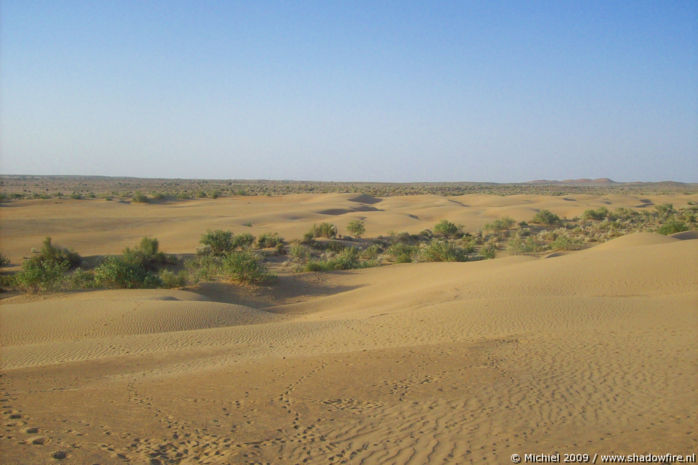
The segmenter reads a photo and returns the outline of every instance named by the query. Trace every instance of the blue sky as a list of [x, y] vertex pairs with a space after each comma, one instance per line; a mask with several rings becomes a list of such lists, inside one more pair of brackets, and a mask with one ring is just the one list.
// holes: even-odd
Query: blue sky
[[122, 1], [102, 2], [3, 0], [0, 4], [0, 171], [4, 174], [88, 174], [117, 176], [380, 181], [522, 181], [546, 178], [610, 177], [621, 181], [698, 181], [698, 1], [515, 1], [405, 2]]

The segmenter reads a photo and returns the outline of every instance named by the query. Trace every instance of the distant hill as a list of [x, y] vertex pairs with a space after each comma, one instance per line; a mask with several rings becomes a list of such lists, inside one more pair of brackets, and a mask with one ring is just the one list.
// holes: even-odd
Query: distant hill
[[596, 179], [582, 178], [579, 179], [569, 179], [560, 181], [558, 180], [534, 180], [527, 183], [528, 184], [548, 184], [571, 185], [582, 185], [605, 186], [621, 184], [608, 178], [598, 178]]

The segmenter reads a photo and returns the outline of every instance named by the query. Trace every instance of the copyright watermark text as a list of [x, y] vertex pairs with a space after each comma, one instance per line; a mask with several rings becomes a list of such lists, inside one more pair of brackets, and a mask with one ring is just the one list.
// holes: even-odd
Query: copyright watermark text
[[672, 463], [696, 463], [696, 453], [683, 455], [668, 453], [661, 454], [647, 453], [643, 454], [611, 455], [592, 454], [582, 453], [564, 453], [540, 454], [529, 453], [519, 454], [515, 453], [510, 456], [511, 462], [515, 464], [524, 463], [590, 463], [594, 464], [599, 463], [659, 463], [663, 464]]

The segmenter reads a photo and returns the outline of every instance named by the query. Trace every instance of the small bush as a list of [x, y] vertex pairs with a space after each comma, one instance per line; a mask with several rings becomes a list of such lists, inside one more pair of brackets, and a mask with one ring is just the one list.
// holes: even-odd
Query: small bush
[[463, 262], [468, 260], [466, 250], [450, 242], [435, 240], [430, 243], [420, 251], [420, 257], [423, 261], [434, 262]]
[[40, 290], [53, 290], [57, 289], [62, 281], [64, 276], [69, 270], [69, 266], [67, 262], [59, 261], [43, 261], [31, 259], [23, 262], [23, 269], [15, 275], [15, 283], [21, 289], [31, 292], [36, 292]]
[[61, 285], [65, 274], [72, 269], [75, 269], [81, 262], [81, 257], [76, 253], [67, 249], [57, 247], [52, 244], [50, 237], [46, 237], [40, 250], [34, 256], [29, 259], [24, 261], [21, 271], [16, 274], [15, 279], [15, 283], [19, 288], [31, 292], [35, 292], [41, 290], [57, 290]]
[[255, 241], [255, 237], [251, 234], [247, 233], [240, 233], [242, 234], [235, 235], [233, 239], [232, 245], [234, 250], [237, 249], [245, 249], [250, 247]]
[[162, 284], [158, 275], [152, 271], [146, 270], [144, 266], [137, 262], [128, 260], [123, 257], [108, 257], [103, 263], [96, 268], [94, 274], [96, 284], [101, 287], [120, 288], [153, 288], [158, 287]]
[[162, 287], [167, 288], [177, 288], [185, 286], [187, 282], [187, 275], [185, 271], [181, 271], [177, 273], [165, 269], [160, 271], [159, 277]]
[[159, 276], [159, 272], [162, 267], [177, 262], [174, 258], [169, 257], [159, 250], [159, 241], [154, 238], [144, 237], [134, 249], [126, 248], [121, 256], [108, 258], [96, 268], [94, 274], [95, 282], [98, 286], [118, 288], [153, 288], [161, 286], [162, 282]]
[[70, 289], [88, 289], [96, 287], [94, 273], [80, 269], [79, 268], [68, 274], [64, 278], [64, 286]]
[[261, 235], [257, 240], [257, 244], [259, 248], [273, 248], [278, 246], [283, 245], [284, 241], [279, 235], [278, 233], [267, 233]]
[[156, 238], [143, 237], [138, 246], [133, 249], [127, 248], [124, 250], [122, 259], [126, 262], [143, 267], [147, 271], [156, 271], [162, 266], [173, 263], [174, 259], [166, 256], [163, 252], [159, 251], [159, 242]]
[[518, 235], [509, 240], [508, 244], [508, 248], [511, 253], [516, 254], [520, 254], [533, 253], [541, 251], [544, 249], [544, 245], [543, 245], [536, 241], [533, 237], [529, 236], [524, 238]]
[[205, 251], [216, 256], [221, 256], [233, 250], [234, 249], [233, 242], [233, 233], [230, 231], [217, 230], [213, 231], [210, 230], [201, 236], [200, 243], [206, 248]]
[[412, 262], [413, 258], [417, 251], [417, 247], [413, 246], [401, 242], [397, 242], [390, 246], [386, 252], [398, 263], [408, 263]]
[[483, 257], [487, 259], [494, 259], [496, 255], [496, 246], [493, 244], [487, 244], [481, 248], [480, 252]]
[[236, 251], [228, 254], [223, 258], [222, 265], [224, 274], [228, 277], [239, 282], [249, 284], [258, 284], [263, 283], [273, 278], [268, 272], [266, 267], [257, 255], [249, 251]]
[[435, 225], [434, 230], [435, 233], [441, 236], [448, 237], [455, 237], [459, 232], [458, 226], [445, 219]]
[[222, 274], [222, 265], [221, 258], [209, 255], [202, 255], [204, 256], [199, 256], [192, 260], [185, 262], [186, 269], [194, 282], [213, 280]]
[[588, 209], [583, 213], [582, 218], [586, 220], [593, 220], [600, 221], [606, 219], [609, 215], [609, 210], [605, 207], [601, 207], [595, 210], [593, 209]]
[[368, 260], [372, 260], [376, 259], [381, 252], [382, 251], [381, 247], [377, 244], [372, 244], [361, 252], [361, 258]]
[[355, 237], [360, 238], [365, 232], [365, 226], [364, 221], [360, 220], [354, 220], [349, 223], [347, 227], [348, 231]]
[[306, 270], [318, 272], [322, 271], [345, 270], [359, 268], [364, 266], [359, 260], [359, 252], [357, 248], [353, 247], [345, 247], [336, 257], [326, 260], [317, 260], [309, 262], [306, 266]]
[[320, 237], [331, 238], [335, 238], [337, 234], [337, 228], [334, 224], [326, 223], [317, 224], [313, 225], [310, 231], [312, 238]]
[[677, 212], [676, 211], [673, 206], [673, 205], [668, 203], [666, 204], [656, 205], [655, 210], [660, 219], [666, 219], [670, 216]]
[[295, 259], [303, 262], [309, 259], [311, 255], [311, 250], [307, 246], [300, 244], [295, 244], [291, 245], [289, 249], [289, 255]]
[[79, 254], [71, 250], [54, 246], [50, 237], [46, 237], [42, 243], [42, 247], [38, 253], [38, 255], [33, 256], [29, 261], [66, 263], [67, 269], [73, 269], [79, 266], [82, 260]]
[[559, 216], [545, 209], [538, 212], [533, 218], [531, 222], [535, 224], [540, 224], [550, 226], [561, 224], [561, 220]]
[[506, 217], [497, 219], [491, 223], [485, 225], [484, 228], [486, 230], [491, 230], [498, 233], [504, 231], [511, 229], [515, 225], [515, 220], [509, 217]]
[[572, 238], [564, 234], [560, 234], [553, 241], [550, 245], [552, 250], [577, 250], [582, 248], [582, 241], [578, 239]]
[[347, 269], [351, 269], [359, 267], [359, 252], [357, 248], [353, 247], [347, 247], [337, 255], [335, 259], [336, 269], [346, 270]]
[[149, 202], [149, 198], [144, 194], [140, 192], [135, 192], [132, 198], [133, 202], [142, 203], [147, 203]]
[[686, 224], [678, 220], [674, 219], [671, 219], [657, 229], [657, 232], [664, 235], [667, 235], [685, 231], [689, 229]]
[[0, 267], [4, 267], [10, 265], [10, 259], [6, 256], [4, 254], [0, 253]]

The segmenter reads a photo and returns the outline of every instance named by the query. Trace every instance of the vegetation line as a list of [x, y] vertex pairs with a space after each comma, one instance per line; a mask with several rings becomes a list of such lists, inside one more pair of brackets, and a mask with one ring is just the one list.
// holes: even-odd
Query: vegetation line
[[541, 210], [528, 222], [517, 222], [507, 217], [497, 219], [474, 234], [464, 232], [464, 228], [445, 219], [418, 234], [399, 233], [364, 239], [366, 228], [363, 220], [350, 221], [347, 230], [349, 235], [341, 236], [336, 225], [329, 223], [314, 224], [302, 239], [288, 243], [277, 233], [266, 233], [256, 237], [249, 233], [218, 230], [208, 231], [201, 236], [196, 257], [180, 258], [160, 252], [158, 239], [145, 237], [134, 248], [126, 248], [121, 255], [104, 257], [95, 264], [88, 264], [74, 251], [54, 245], [50, 237], [22, 263], [20, 271], [13, 271], [6, 256], [0, 253], [0, 265], [5, 269], [0, 276], [0, 288], [29, 292], [106, 288], [132, 288], [181, 287], [203, 281], [226, 280], [245, 285], [263, 285], [272, 283], [276, 276], [270, 271], [315, 272], [355, 269], [397, 263], [422, 262], [459, 262], [490, 259], [501, 253], [518, 254], [538, 254], [552, 251], [581, 249], [631, 232], [648, 231], [670, 234], [697, 228], [698, 205], [690, 203], [686, 208], [676, 209], [670, 204], [658, 205], [653, 210], [622, 208], [611, 211], [604, 207], [586, 210], [580, 218], [562, 218], [547, 210]]

